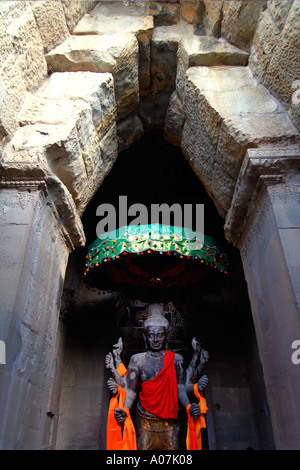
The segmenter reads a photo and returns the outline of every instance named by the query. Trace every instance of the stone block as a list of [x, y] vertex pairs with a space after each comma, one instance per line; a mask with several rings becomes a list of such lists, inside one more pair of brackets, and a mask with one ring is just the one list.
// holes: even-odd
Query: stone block
[[65, 0], [61, 0], [62, 5], [64, 10], [65, 17], [68, 28], [71, 33], [78, 22], [82, 17], [85, 14], [94, 8], [97, 2], [96, 0], [87, 0], [83, 2], [80, 0], [71, 0], [73, 1]]
[[186, 120], [182, 131], [181, 148], [183, 152], [200, 181], [201, 181], [210, 197], [212, 197], [211, 186], [214, 164], [214, 157], [216, 149], [216, 145], [212, 140], [208, 132], [205, 132], [205, 128], [201, 129], [196, 133], [191, 129], [189, 120]]
[[291, 119], [293, 123], [300, 133], [300, 108], [298, 100], [294, 102], [292, 97], [292, 102], [291, 104], [288, 112]]
[[113, 77], [110, 73], [78, 72], [58, 72], [52, 74], [43, 84], [38, 93], [38, 97], [56, 101], [70, 99], [72, 103], [77, 100], [83, 100], [91, 107], [94, 125], [100, 139], [115, 120], [117, 112], [115, 98]]
[[206, 2], [201, 2], [193, 0], [180, 0], [180, 4], [181, 16], [184, 20], [191, 24], [198, 24], [198, 25], [202, 23], [202, 21], [205, 9], [205, 3], [208, 3]]
[[112, 74], [114, 78], [115, 93], [117, 105], [118, 117], [120, 119], [131, 113], [137, 106], [139, 102], [138, 60], [138, 44], [137, 40], [133, 34], [122, 34], [118, 35], [99, 35], [73, 36], [45, 56], [50, 69], [56, 72], [74, 72], [79, 71], [104, 72], [108, 72]]
[[32, 92], [36, 91], [47, 75], [47, 65], [45, 60], [42, 42], [31, 8], [29, 6], [21, 15], [8, 26], [7, 31], [11, 40], [16, 58], [22, 74], [27, 91]]
[[[154, 25], [153, 20], [153, 16], [146, 14], [148, 8], [146, 4], [120, 4], [120, 1], [116, 4], [105, 2], [105, 4], [99, 3], [92, 12], [87, 14], [82, 18], [74, 29], [72, 34], [83, 35], [92, 35], [96, 34], [101, 35], [121, 35], [125, 33], [134, 34], [138, 40], [139, 52], [139, 61], [138, 61], [140, 84], [140, 91], [141, 95], [148, 95], [150, 92], [150, 42]], [[132, 10], [134, 8], [135, 12]]]
[[193, 36], [194, 32], [192, 26], [187, 24], [182, 23], [177, 25], [156, 27], [154, 30], [151, 42], [151, 76], [152, 82], [151, 91], [153, 95], [160, 92], [172, 93], [175, 88], [175, 84], [177, 65], [177, 54], [179, 42], [184, 38]]
[[263, 83], [267, 86], [271, 93], [284, 103], [291, 103], [291, 99], [294, 92], [293, 86], [293, 82], [299, 79], [300, 75], [300, 63], [298, 59], [299, 55], [300, 41], [300, 37], [299, 33], [300, 29], [300, 3], [295, 0], [289, 11], [285, 25], [280, 36], [266, 72], [265, 79]]
[[152, 130], [162, 130], [164, 127], [165, 118], [167, 110], [170, 97], [170, 94], [161, 93], [153, 96], [147, 97], [142, 100], [141, 101], [137, 110], [140, 119], [141, 119], [145, 132]]
[[300, 212], [299, 203], [297, 199], [298, 197], [300, 188], [299, 185], [290, 183], [289, 185], [277, 185], [271, 188], [270, 189], [270, 196], [272, 201], [272, 205], [277, 226], [279, 229], [290, 228], [288, 229], [296, 228], [300, 228]]
[[225, 218], [226, 213], [230, 207], [233, 193], [236, 181], [236, 179], [230, 175], [227, 171], [226, 164], [222, 165], [219, 161], [215, 161], [212, 171], [212, 176], [210, 184], [211, 190], [211, 196], [219, 213], [221, 217]]
[[267, 89], [258, 84], [247, 67], [235, 67], [218, 66], [214, 67], [192, 67], [187, 70], [184, 94], [184, 108], [186, 116], [182, 137], [181, 145], [184, 153], [188, 155], [196, 171], [205, 187], [210, 188], [211, 196], [223, 218], [229, 208], [237, 177], [247, 149], [263, 145], [280, 144], [292, 145], [299, 142], [299, 134], [280, 103], [270, 95]]
[[11, 53], [13, 53], [13, 45], [12, 47], [11, 39], [7, 31], [7, 27], [5, 24], [1, 15], [1, 9], [0, 12], [0, 35], [1, 39], [0, 56], [0, 68]]
[[69, 31], [66, 22], [63, 7], [61, 1], [51, 1], [35, 0], [30, 2], [31, 7], [40, 33], [44, 48], [44, 52], [47, 53], [59, 44], [66, 40], [69, 35]]
[[[154, 27], [161, 26], [172, 25], [178, 22], [180, 18], [180, 8], [179, 4], [166, 2], [167, 3], [162, 3], [158, 1], [151, 1], [149, 4], [149, 14], [153, 15], [154, 19]], [[182, 13], [182, 8], [181, 11]]]
[[10, 54], [0, 69], [0, 100], [1, 104], [0, 113], [0, 134], [1, 138], [6, 137], [11, 138], [17, 128], [18, 114], [24, 102], [26, 94], [26, 89], [22, 75], [14, 54]]
[[221, 25], [222, 21], [222, 13], [223, 1], [216, 0], [212, 1], [204, 1], [203, 2], [205, 6], [205, 10], [203, 18], [203, 25], [207, 34], [212, 35], [218, 37], [220, 36]]
[[87, 119], [91, 121], [91, 109], [84, 103], [80, 106], [78, 102], [72, 108], [72, 119], [65, 123], [57, 123], [57, 118], [53, 118], [53, 124], [49, 115], [48, 123], [30, 124], [20, 128], [15, 134], [7, 149], [4, 157], [6, 161], [13, 161], [20, 162], [22, 155], [31, 156], [33, 161], [41, 159], [48, 163], [51, 169], [69, 190], [76, 201], [79, 195], [86, 183], [87, 175], [82, 153], [80, 138], [80, 125], [82, 120]]
[[248, 53], [245, 52], [231, 45], [225, 40], [212, 37], [193, 36], [193, 37], [184, 39], [180, 42], [178, 50], [178, 57], [176, 81], [176, 87], [178, 92], [183, 100], [185, 81], [185, 75], [188, 68], [195, 66], [237, 65], [246, 65], [248, 60]]
[[183, 104], [176, 90], [171, 95], [169, 102], [168, 108], [165, 119], [164, 136], [168, 141], [174, 145], [179, 146], [181, 145], [181, 141], [184, 123], [186, 118], [185, 111], [183, 107]]
[[144, 130], [142, 122], [136, 112], [135, 112], [117, 123], [117, 128], [118, 146], [119, 152], [120, 152], [130, 147], [132, 143], [142, 137], [144, 133]]
[[265, 74], [278, 40], [280, 33], [279, 29], [276, 26], [268, 10], [267, 10], [262, 13], [255, 32], [249, 58], [249, 65], [255, 76], [261, 81], [263, 80]]
[[28, 5], [28, 1], [24, 0], [21, 0], [16, 2], [14, 1], [9, 1], [1, 2], [0, 5], [0, 15], [6, 27], [7, 27], [21, 15], [22, 15], [25, 10], [27, 9]]
[[223, 18], [222, 19], [221, 34], [227, 41], [244, 50], [250, 52], [252, 41], [257, 25], [261, 13], [265, 8], [267, 2], [259, 1], [234, 1], [230, 0], [230, 1], [223, 2], [222, 11]]
[[284, 2], [280, 0], [270, 0], [272, 1], [267, 1], [267, 6], [270, 13], [277, 27], [281, 30], [282, 30], [284, 26], [290, 9], [293, 3], [293, 1], [284, 1]]
[[110, 171], [118, 156], [118, 150], [117, 127], [116, 122], [113, 122], [111, 126], [103, 136], [99, 142], [98, 138], [90, 143], [91, 149], [87, 148], [82, 154], [85, 159], [86, 169], [87, 167], [87, 161], [92, 160], [93, 168], [93, 172], [88, 174], [88, 179], [86, 184], [80, 195], [80, 197], [77, 201], [77, 211], [80, 216], [82, 215], [87, 205], [101, 185], [105, 177]]
[[148, 1], [144, 1], [128, 0], [126, 2], [119, 0], [106, 0], [97, 3], [97, 4], [91, 13], [91, 15], [102, 15], [115, 17], [116, 16], [136, 16], [140, 17], [142, 16], [146, 16], [150, 14], [150, 6]]

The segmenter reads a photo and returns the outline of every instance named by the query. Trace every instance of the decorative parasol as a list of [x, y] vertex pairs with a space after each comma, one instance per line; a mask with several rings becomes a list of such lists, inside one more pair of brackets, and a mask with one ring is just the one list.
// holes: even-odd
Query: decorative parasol
[[155, 224], [151, 225], [131, 225], [118, 229], [113, 232], [105, 233], [94, 241], [88, 248], [84, 273], [86, 281], [89, 285], [104, 288], [113, 286], [132, 285], [149, 288], [158, 287], [163, 288], [178, 287], [198, 281], [211, 270], [228, 274], [228, 267], [226, 254], [213, 238], [185, 228]]

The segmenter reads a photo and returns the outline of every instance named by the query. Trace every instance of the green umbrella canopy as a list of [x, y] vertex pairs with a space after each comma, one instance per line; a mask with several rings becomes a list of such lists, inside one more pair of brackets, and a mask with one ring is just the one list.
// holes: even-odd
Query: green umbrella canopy
[[86, 281], [101, 288], [101, 283], [110, 278], [119, 284], [126, 283], [139, 285], [167, 287], [186, 284], [195, 281], [210, 269], [228, 274], [227, 255], [212, 237], [195, 232], [190, 229], [157, 224], [150, 225], [131, 225], [120, 228], [113, 232], [105, 233], [94, 241], [88, 248], [84, 273]]

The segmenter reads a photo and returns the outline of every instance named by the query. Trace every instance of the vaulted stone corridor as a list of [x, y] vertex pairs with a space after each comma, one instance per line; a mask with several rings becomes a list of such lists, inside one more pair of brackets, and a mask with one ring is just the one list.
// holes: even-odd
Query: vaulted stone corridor
[[138, 318], [148, 300], [136, 289], [124, 292], [87, 288], [82, 275], [88, 245], [96, 238], [96, 207], [103, 202], [116, 205], [119, 195], [127, 195], [129, 203], [182, 203], [205, 204], [205, 231], [225, 246], [231, 262], [231, 276], [208, 280], [161, 298], [182, 341], [171, 344], [189, 360], [190, 337], [197, 333], [210, 353], [206, 449], [298, 449], [300, 436], [299, 368], [291, 361], [292, 342], [300, 338], [299, 305], [299, 120], [298, 84], [299, 80], [299, 1], [249, 1], [87, 1], [2, 1], [0, 7], [0, 138], [1, 258], [1, 309], [0, 340], [6, 344], [6, 363], [0, 365], [1, 398], [0, 448], [7, 449], [105, 449], [105, 423], [109, 399], [104, 357], [122, 332], [128, 351], [142, 350]]

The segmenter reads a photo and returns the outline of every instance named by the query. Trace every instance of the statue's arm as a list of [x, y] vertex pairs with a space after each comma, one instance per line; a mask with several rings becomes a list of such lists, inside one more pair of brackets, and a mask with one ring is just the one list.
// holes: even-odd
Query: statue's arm
[[109, 353], [106, 357], [106, 368], [109, 369], [116, 383], [123, 388], [127, 387], [126, 386], [126, 381], [117, 371], [114, 365], [114, 363], [112, 353]]
[[[178, 397], [179, 402], [184, 409], [191, 403], [187, 395], [186, 390], [186, 381], [184, 363], [183, 357], [177, 354], [175, 356], [175, 368], [177, 377], [177, 381]], [[200, 409], [198, 404], [194, 403], [191, 406], [191, 415], [196, 418], [200, 415]]]
[[[139, 384], [139, 371], [138, 362], [134, 355], [130, 360], [128, 366], [126, 377], [126, 387], [125, 385], [126, 393], [126, 397], [124, 402], [124, 406], [130, 410], [134, 403], [137, 396]], [[125, 409], [120, 408], [115, 409], [115, 414], [116, 420], [120, 423], [124, 422], [126, 415]]]
[[130, 360], [127, 371], [126, 378], [126, 396], [124, 404], [125, 408], [126, 407], [130, 410], [134, 403], [138, 393], [139, 383], [139, 371], [138, 360], [135, 354]]
[[177, 377], [177, 381], [178, 397], [180, 403], [185, 409], [190, 402], [187, 395], [186, 391], [185, 382], [185, 374], [186, 374], [184, 366], [184, 361], [181, 355], [176, 354], [175, 357], [175, 368]]

